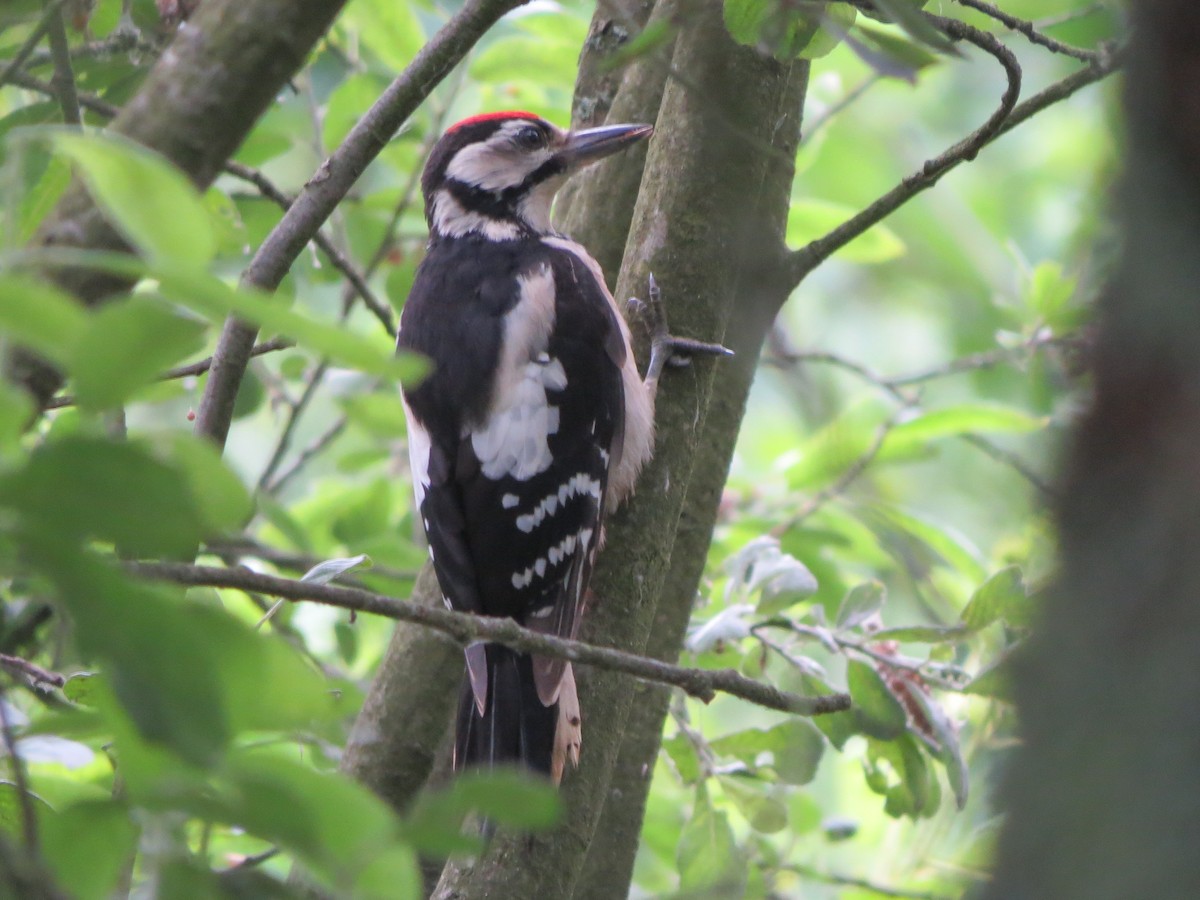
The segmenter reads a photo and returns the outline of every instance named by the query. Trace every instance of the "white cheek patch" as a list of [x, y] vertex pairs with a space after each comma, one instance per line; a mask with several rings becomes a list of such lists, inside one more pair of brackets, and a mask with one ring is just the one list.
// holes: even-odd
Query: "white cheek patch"
[[446, 171], [448, 177], [484, 191], [499, 192], [519, 185], [550, 158], [553, 153], [548, 148], [533, 152], [519, 152], [508, 141], [508, 133], [524, 127], [526, 123], [514, 123], [512, 127], [507, 126], [488, 142], [470, 144], [458, 151], [448, 165]]
[[515, 240], [521, 236], [521, 229], [516, 223], [490, 217], [477, 212], [467, 211], [452, 195], [447, 189], [442, 189], [435, 194], [431, 209], [434, 232], [450, 237], [461, 237], [470, 233], [482, 234], [491, 240], [502, 241]]

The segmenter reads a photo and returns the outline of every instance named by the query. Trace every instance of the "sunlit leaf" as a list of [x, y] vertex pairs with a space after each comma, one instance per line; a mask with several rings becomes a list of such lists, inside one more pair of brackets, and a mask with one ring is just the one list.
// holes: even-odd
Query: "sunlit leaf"
[[50, 816], [42, 816], [39, 820], [41, 844], [57, 885], [79, 900], [104, 900], [111, 895], [134, 850], [138, 831], [126, 807], [112, 800], [101, 800], [74, 804]]
[[204, 322], [180, 314], [163, 301], [134, 295], [126, 300], [106, 304], [92, 315], [70, 354], [69, 368], [74, 377], [77, 402], [84, 407], [105, 408], [121, 404], [140, 387], [154, 381], [165, 369], [193, 355], [203, 347], [207, 327]]
[[853, 660], [848, 664], [847, 679], [853, 705], [852, 710], [859, 729], [864, 733], [882, 740], [890, 740], [902, 734], [905, 730], [907, 718], [904, 708], [875, 669], [864, 662]]
[[216, 240], [209, 214], [198, 192], [178, 169], [156, 154], [111, 132], [87, 132], [53, 130], [47, 132], [56, 150], [71, 160], [86, 182], [91, 193], [127, 239], [153, 262], [168, 263], [176, 267], [201, 268], [211, 260], [216, 250]]
[[746, 877], [744, 864], [726, 814], [712, 805], [704, 785], [697, 788], [691, 816], [683, 830], [677, 850], [677, 857], [681, 890], [689, 892], [706, 891], [719, 891], [725, 896], [739, 896]]
[[854, 628], [862, 624], [881, 610], [886, 600], [886, 592], [883, 584], [877, 581], [859, 583], [846, 594], [838, 611], [836, 622], [838, 629], [847, 629]]
[[364, 553], [354, 557], [346, 558], [339, 558], [326, 560], [309, 569], [299, 580], [317, 584], [327, 584], [342, 574], [364, 564], [369, 568], [371, 564], [370, 558]]
[[961, 614], [961, 620], [966, 627], [976, 630], [987, 626], [996, 620], [1014, 618], [1022, 624], [1028, 621], [1028, 599], [1020, 568], [1016, 566], [1009, 566], [999, 571], [976, 590]]

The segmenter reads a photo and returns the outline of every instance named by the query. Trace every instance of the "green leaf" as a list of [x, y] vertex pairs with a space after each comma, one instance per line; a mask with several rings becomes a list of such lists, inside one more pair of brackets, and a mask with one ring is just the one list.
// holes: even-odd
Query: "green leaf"
[[155, 458], [136, 442], [122, 443], [81, 436], [69, 436], [37, 447], [23, 469], [0, 477], [0, 506], [11, 506], [62, 542], [87, 537], [113, 542], [131, 554], [147, 556], [183, 556], [193, 552], [205, 531], [199, 505], [178, 469]]
[[914, 73], [942, 62], [942, 57], [928, 50], [920, 43], [860, 19], [857, 25], [856, 34], [901, 66], [909, 73]]
[[561, 813], [561, 806], [557, 792], [551, 785], [524, 772], [497, 770], [489, 772], [474, 772], [458, 776], [450, 792], [467, 807], [500, 824], [524, 830], [535, 830], [548, 828], [557, 822]]
[[836, 625], [838, 629], [847, 629], [854, 628], [862, 624], [881, 610], [886, 600], [886, 591], [882, 583], [874, 580], [858, 584], [846, 594], [838, 610]]
[[1025, 297], [1025, 306], [1035, 315], [1035, 321], [1041, 324], [1070, 326], [1075, 324], [1071, 301], [1076, 292], [1077, 278], [1066, 275], [1060, 263], [1046, 261], [1037, 265], [1032, 272], [1027, 293]]
[[925, 15], [920, 8], [924, 6], [925, 0], [875, 0], [876, 7], [916, 40], [941, 52], [956, 56], [961, 56], [952, 43]]
[[863, 733], [882, 740], [891, 740], [905, 732], [907, 717], [903, 707], [874, 668], [863, 662], [854, 659], [848, 665], [848, 685], [852, 700], [856, 723]]
[[67, 680], [62, 689], [64, 696], [69, 700], [78, 705], [88, 707], [96, 707], [98, 703], [97, 687], [101, 676], [92, 672], [83, 672], [72, 676]]
[[1028, 621], [1028, 600], [1020, 568], [1016, 566], [1009, 566], [999, 571], [976, 590], [962, 611], [961, 620], [966, 627], [975, 630], [983, 628], [998, 620], [1014, 617], [1020, 622]]
[[724, 22], [731, 36], [741, 44], [763, 48], [781, 60], [800, 58], [815, 59], [829, 53], [840, 41], [855, 20], [857, 10], [845, 4], [807, 5], [814, 11], [776, 0], [724, 0]]
[[204, 634], [214, 658], [232, 731], [310, 729], [314, 723], [330, 717], [333, 711], [329, 688], [318, 671], [282, 639], [255, 631], [217, 607], [189, 606], [182, 613], [195, 634]]
[[948, 437], [957, 437], [965, 434], [996, 433], [1012, 434], [1033, 432], [1043, 429], [1048, 423], [1048, 418], [1035, 416], [1015, 408], [983, 403], [966, 403], [923, 412], [894, 426], [887, 434], [877, 456], [880, 461], [909, 456], [924, 450], [931, 442]]
[[69, 368], [74, 377], [77, 401], [84, 408], [101, 409], [120, 405], [139, 388], [155, 381], [165, 369], [203, 349], [206, 323], [179, 314], [162, 301], [136, 295], [123, 300], [106, 304], [91, 316], [71, 355]]
[[342, 574], [364, 564], [366, 568], [370, 568], [371, 560], [365, 553], [351, 558], [338, 558], [326, 560], [311, 568], [301, 577], [301, 581], [319, 584], [329, 583]]
[[[805, 245], [816, 239], [824, 236], [845, 222], [859, 211], [854, 207], [814, 198], [793, 199], [789, 207], [786, 240], [789, 245], [796, 247]], [[877, 224], [838, 250], [833, 255], [848, 262], [866, 265], [882, 264], [903, 256], [907, 249], [903, 241], [886, 225]]]
[[402, 71], [424, 45], [424, 35], [416, 11], [411, 4], [393, 2], [389, 0], [356, 0], [342, 18], [340, 26], [353, 28], [357, 31], [359, 38], [391, 71]]
[[284, 307], [276, 296], [232, 288], [217, 279], [203, 274], [160, 269], [156, 273], [166, 294], [217, 323], [232, 314], [254, 323], [266, 332], [288, 336], [301, 345], [330, 358], [333, 362], [373, 375], [414, 384], [427, 369], [427, 363], [412, 354], [393, 354], [390, 341], [372, 340], [330, 323], [319, 321]]
[[680, 778], [686, 784], [693, 784], [700, 779], [701, 769], [699, 759], [695, 747], [685, 734], [680, 732], [669, 738], [663, 740], [662, 747], [666, 751]]
[[146, 741], [170, 748], [182, 759], [198, 765], [209, 765], [219, 756], [231, 735], [218, 680], [218, 661], [209, 642], [197, 640], [198, 631], [192, 618], [160, 591], [133, 581], [92, 554], [72, 547], [59, 538], [27, 536], [25, 550], [29, 562], [51, 583], [74, 621], [76, 640], [84, 653], [108, 662], [105, 670], [117, 698]]
[[720, 891], [720, 896], [740, 897], [746, 878], [745, 863], [740, 854], [726, 814], [714, 808], [710, 801], [705, 787], [702, 783], [697, 789], [691, 817], [683, 828], [677, 851], [677, 859], [681, 892], [691, 893]]
[[351, 421], [362, 427], [370, 434], [377, 437], [392, 440], [398, 435], [406, 434], [406, 422], [399, 392], [393, 391], [389, 393], [376, 392], [351, 394], [338, 400]]
[[[820, 732], [810, 723], [802, 719], [794, 718], [768, 729], [747, 729], [712, 741], [711, 748], [720, 755], [737, 757], [753, 769], [764, 763], [773, 766], [781, 782], [793, 785], [807, 784], [815, 775], [825, 744]], [[770, 754], [768, 759], [762, 759], [764, 754]]]
[[321, 773], [274, 750], [262, 749], [230, 755], [225, 773], [231, 789], [213, 803], [213, 813], [222, 819], [296, 852], [331, 884], [348, 885], [356, 882], [363, 869], [395, 845], [399, 835], [399, 823], [389, 808], [366, 789], [338, 773]]
[[916, 739], [911, 734], [905, 734], [894, 740], [868, 740], [868, 758], [864, 763], [868, 785], [872, 790], [886, 798], [885, 811], [890, 816], [898, 818], [902, 816], [913, 818], [936, 811], [937, 780], [930, 771]]
[[960, 626], [900, 626], [900, 627], [880, 629], [872, 634], [872, 639], [879, 641], [895, 641], [903, 643], [919, 643], [938, 644], [955, 642], [963, 639], [971, 633], [970, 629]]
[[51, 142], [58, 152], [70, 159], [82, 176], [93, 196], [126, 238], [152, 262], [188, 269], [201, 269], [214, 257], [217, 238], [202, 198], [183, 173], [160, 156], [111, 132], [82, 132], [63, 130], [47, 130]]
[[574, 80], [579, 47], [578, 43], [570, 40], [552, 40], [542, 37], [508, 36], [496, 40], [480, 53], [470, 65], [471, 77], [481, 82], [504, 82], [527, 78], [530, 71], [534, 69], [551, 82], [570, 84]]
[[925, 691], [918, 689], [912, 689], [909, 694], [920, 707], [938, 745], [937, 757], [945, 767], [948, 779], [955, 797], [956, 806], [960, 811], [964, 809], [969, 795], [969, 771], [962, 753], [957, 730], [947, 717], [940, 705]]
[[1010, 654], [1006, 654], [994, 663], [978, 673], [974, 679], [963, 688], [963, 692], [972, 695], [989, 697], [1009, 702], [1013, 702], [1012, 675], [1011, 670], [1012, 666]]
[[[22, 810], [20, 796], [16, 786], [12, 781], [5, 779], [0, 779], [0, 827], [10, 834], [20, 834], [22, 826]], [[32, 791], [27, 795], [32, 799], [35, 811], [41, 817], [52, 813], [50, 806], [44, 798], [37, 793]]]
[[103, 900], [111, 896], [135, 849], [138, 832], [126, 807], [112, 800], [97, 800], [77, 803], [55, 814], [39, 816], [39, 829], [44, 854], [54, 876], [55, 883], [72, 897], [81, 900]]
[[727, 798], [731, 800], [753, 829], [759, 833], [772, 834], [784, 830], [787, 826], [787, 810], [783, 803], [768, 790], [762, 783], [734, 775], [722, 775], [718, 779]]
[[22, 275], [2, 275], [0, 279], [0, 328], [8, 339], [31, 349], [60, 366], [66, 364], [77, 341], [86, 328], [88, 317], [84, 308], [75, 298], [45, 281]]
[[169, 432], [156, 437], [156, 442], [163, 451], [162, 456], [176, 467], [195, 500], [200, 518], [206, 532], [216, 533], [240, 530], [252, 513], [254, 506], [249, 493], [239, 477], [231, 470], [218, 449], [210, 442], [185, 432]]

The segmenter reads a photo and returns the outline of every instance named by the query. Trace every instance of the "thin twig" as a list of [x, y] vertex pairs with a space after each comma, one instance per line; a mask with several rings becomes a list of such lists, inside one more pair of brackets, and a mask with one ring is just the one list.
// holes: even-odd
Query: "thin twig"
[[272, 453], [257, 482], [256, 491], [270, 493], [266, 488], [290, 447], [292, 437], [305, 410], [315, 395], [331, 362], [326, 358], [321, 358], [307, 376], [301, 396], [290, 406], [286, 422], [277, 439]]
[[1054, 53], [1066, 55], [1083, 62], [1092, 62], [1098, 58], [1099, 52], [1079, 48], [1054, 39], [1040, 32], [1033, 22], [1024, 20], [1005, 12], [986, 0], [956, 0], [959, 4], [975, 10], [1001, 23], [1006, 27], [1023, 35], [1032, 43], [1043, 47]]
[[[368, 274], [359, 272], [347, 257], [333, 243], [323, 230], [318, 230], [313, 237], [313, 241], [326, 256], [334, 267], [341, 272], [354, 291], [362, 300], [364, 304], [379, 321], [389, 336], [395, 337], [395, 329], [391, 308], [374, 295], [367, 282]], [[229, 161], [224, 168], [227, 172], [254, 185], [259, 192], [286, 211], [294, 201], [269, 180], [261, 171], [234, 161]]]
[[1002, 347], [957, 358], [940, 365], [903, 375], [880, 379], [878, 383], [886, 387], [903, 387], [930, 381], [954, 375], [984, 370], [1018, 360], [1047, 348], [1075, 343], [1079, 338], [1076, 334], [1057, 335], [1047, 332], [1038, 332], [1022, 343], [1012, 347]]
[[839, 694], [805, 697], [744, 677], [733, 669], [709, 670], [683, 668], [618, 650], [552, 636], [521, 627], [512, 619], [483, 617], [432, 606], [424, 606], [359, 589], [285, 579], [241, 569], [228, 569], [173, 563], [128, 563], [125, 568], [136, 576], [194, 586], [211, 586], [253, 591], [294, 601], [305, 600], [409, 622], [442, 632], [463, 646], [478, 640], [502, 644], [513, 649], [624, 673], [643, 680], [675, 686], [708, 703], [720, 691], [770, 709], [801, 715], [816, 715], [849, 709], [849, 695]]
[[4, 690], [0, 686], [0, 735], [9, 758], [13, 781], [18, 797], [24, 845], [29, 853], [36, 857], [39, 853], [39, 841], [36, 815], [24, 765], [16, 746], [16, 739], [9, 715], [8, 701]]
[[898, 185], [861, 211], [825, 235], [788, 255], [787, 270], [791, 284], [797, 285], [814, 269], [836, 251], [896, 210], [919, 193], [933, 186], [945, 174], [963, 162], [974, 159], [979, 150], [1001, 133], [1004, 124], [1014, 112], [1020, 92], [1021, 68], [1014, 54], [992, 35], [956, 20], [930, 15], [929, 19], [954, 41], [967, 41], [995, 58], [1003, 67], [1006, 77], [1006, 86], [997, 108], [979, 128], [938, 156], [927, 161], [919, 171], [907, 177]]
[[13, 673], [21, 675], [38, 684], [45, 684], [60, 688], [66, 683], [66, 679], [63, 675], [48, 670], [20, 657], [0, 653], [0, 666]]
[[886, 897], [904, 900], [951, 900], [950, 896], [931, 892], [890, 887], [867, 879], [821, 871], [808, 865], [797, 863], [789, 863], [781, 867], [805, 878], [830, 884], [852, 887]]
[[[159, 381], [174, 380], [203, 374], [211, 368], [212, 362], [212, 357], [208, 357], [197, 362], [174, 368], [167, 371], [158, 376]], [[255, 345], [251, 352], [251, 357], [255, 357], [279, 350], [295, 347], [294, 341], [281, 337], [277, 337]], [[75, 405], [75, 399], [73, 395], [61, 395], [50, 400], [46, 405], [46, 410], [67, 407]]]
[[80, 107], [68, 43], [61, 9], [58, 9], [50, 19], [48, 34], [54, 65], [54, 71], [51, 81], [62, 110], [64, 122], [71, 126], [80, 126], [81, 120]]
[[[161, 51], [158, 46], [145, 38], [141, 32], [131, 28], [117, 28], [105, 39], [83, 43], [70, 49], [70, 59], [97, 59], [126, 54], [135, 51], [155, 56]], [[52, 54], [41, 51], [30, 54], [25, 69], [31, 70], [53, 62]]]
[[771, 529], [771, 535], [780, 536], [800, 524], [828, 502], [844, 493], [870, 465], [883, 447], [888, 435], [897, 423], [899, 416], [908, 409], [907, 405], [896, 409], [892, 415], [878, 426], [870, 444], [841, 474], [834, 482], [809, 498], [799, 510]]
[[41, 19], [18, 50], [16, 54], [0, 74], [0, 87], [10, 83], [16, 83], [16, 78], [22, 67], [51, 26], [56, 16], [60, 16], [60, 8], [65, 0], [51, 0], [44, 10]]
[[793, 665], [798, 665], [782, 646], [758, 633], [770, 628], [779, 628], [817, 640], [828, 649], [830, 640], [842, 652], [856, 653], [884, 666], [918, 674], [933, 686], [946, 691], [961, 692], [971, 679], [969, 673], [955, 667], [930, 661], [912, 660], [875, 650], [869, 644], [844, 637], [829, 629], [819, 629], [782, 616], [777, 616], [753, 625], [750, 629], [751, 634], [765, 646], [779, 653]]
[[[205, 544], [205, 552], [231, 563], [247, 558], [260, 559], [280, 568], [303, 573], [324, 562], [326, 558], [269, 546], [247, 537], [238, 537], [230, 539], [210, 541]], [[361, 570], [377, 577], [400, 581], [414, 581], [418, 575], [417, 571], [373, 564]], [[362, 582], [352, 571], [339, 576], [339, 583], [361, 586]]]
[[326, 430], [301, 451], [291, 465], [271, 481], [261, 486], [261, 491], [274, 496], [290, 481], [299, 474], [308, 463], [326, 449], [338, 437], [343, 433], [348, 424], [348, 416], [342, 415]]
[[801, 141], [802, 145], [809, 140], [823, 127], [863, 96], [873, 86], [883, 80], [884, 76], [878, 72], [874, 72], [858, 84], [838, 100], [818, 115], [804, 121], [804, 134]]

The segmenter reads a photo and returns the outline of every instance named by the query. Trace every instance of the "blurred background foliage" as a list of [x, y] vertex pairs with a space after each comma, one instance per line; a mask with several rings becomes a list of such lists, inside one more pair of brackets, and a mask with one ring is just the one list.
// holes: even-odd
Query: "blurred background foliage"
[[[322, 251], [306, 251], [278, 291], [286, 309], [232, 287], [282, 211], [244, 176], [256, 173], [292, 196], [457, 5], [355, 0], [236, 154], [238, 164], [201, 197], [168, 165], [119, 141], [61, 131], [62, 105], [46, 90], [55, 67], [41, 43], [0, 89], [0, 326], [7, 339], [36, 348], [69, 375], [63, 401], [27, 434], [28, 402], [13, 386], [0, 386], [0, 652], [69, 677], [61, 686], [8, 661], [4, 713], [26, 766], [0, 783], [0, 822], [15, 843], [29, 819], [18, 789], [27, 778], [42, 857], [69, 896], [213, 896], [239, 882], [254, 896], [280, 895], [293, 858], [348, 896], [409, 897], [419, 890], [414, 853], [462, 848], [456, 829], [469, 807], [526, 827], [553, 819], [553, 796], [503, 779], [459, 785], [405, 820], [334, 772], [347, 731], [389, 637], [391, 622], [311, 604], [285, 605], [234, 590], [149, 588], [113, 563], [127, 556], [185, 557], [203, 540], [202, 557], [294, 576], [337, 558], [346, 580], [405, 597], [425, 556], [413, 517], [396, 376], [414, 373], [412, 361], [391, 362], [387, 330], [409, 289], [426, 237], [417, 179], [426, 151], [448, 123], [484, 109], [524, 108], [565, 124], [591, 4], [535, 2], [502, 20], [381, 153], [324, 229], [329, 241], [364, 274], [381, 307], [373, 313]], [[675, 701], [652, 786], [633, 896], [955, 897], [986, 875], [997, 819], [990, 797], [1014, 737], [1003, 662], [1028, 629], [1055, 553], [1044, 508], [1054, 481], [1057, 447], [1087, 389], [1079, 361], [1089, 309], [1111, 256], [1106, 208], [1117, 155], [1112, 84], [1051, 106], [838, 253], [803, 283], [778, 319], [757, 380], [724, 500], [683, 663], [736, 668], [804, 693], [850, 688], [856, 710], [808, 722], [732, 701]], [[801, 35], [814, 5], [728, 0], [725, 17], [735, 35], [769, 53], [814, 55], [787, 237], [794, 248], [824, 233], [980, 124], [1003, 91], [1003, 72], [984, 54], [945, 55], [916, 31], [835, 12]], [[130, 295], [91, 312], [35, 276], [24, 247], [75, 171], [139, 252], [138, 281]], [[133, 93], [170, 33], [152, 1], [99, 0], [67, 30], [86, 126], [100, 126]], [[222, 317], [233, 309], [297, 340], [253, 362], [223, 461], [189, 434], [206, 375], [157, 376], [210, 354]], [[1070, 44], [1092, 49], [1120, 34], [1111, 5], [1070, 0], [1004, 0], [1002, 8]], [[996, 33], [1019, 56], [1027, 95], [1079, 68], [955, 3], [923, 4]], [[42, 19], [42, 5], [30, 0], [0, 10], [0, 70], [11, 65]]]

